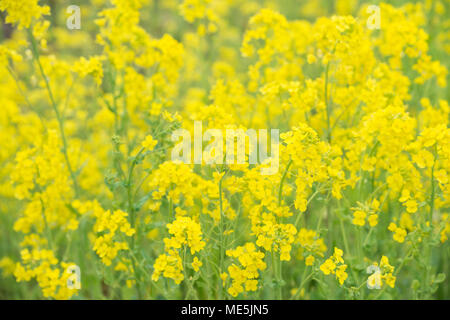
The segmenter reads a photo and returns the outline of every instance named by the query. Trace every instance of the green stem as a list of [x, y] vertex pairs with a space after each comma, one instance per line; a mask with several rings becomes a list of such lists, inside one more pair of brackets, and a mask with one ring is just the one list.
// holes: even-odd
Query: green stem
[[[132, 179], [133, 175], [134, 168], [136, 167], [137, 161], [139, 157], [144, 150], [142, 147], [133, 160], [131, 164], [129, 169], [128, 178], [126, 182], [127, 192], [128, 207], [128, 211], [130, 215], [132, 229], [133, 228], [136, 230], [135, 235], [132, 236], [131, 243], [131, 250], [135, 251], [136, 242], [136, 238], [138, 235], [138, 227], [136, 221], [136, 212], [133, 203]], [[138, 299], [142, 299], [142, 294], [140, 286], [140, 279], [141, 281], [140, 273], [136, 266], [134, 259], [131, 259], [132, 263], [133, 271], [135, 275], [136, 279], [136, 287], [137, 291]]]
[[75, 196], [78, 197], [79, 190], [77, 181], [74, 172], [70, 163], [67, 150], [68, 150], [68, 146], [64, 131], [64, 120], [61, 116], [53, 96], [49, 81], [43, 69], [40, 59], [39, 53], [37, 47], [36, 40], [31, 30], [32, 29], [28, 29], [28, 33], [31, 41], [33, 57], [38, 65], [41, 75], [44, 80], [52, 106], [56, 116], [58, 123], [62, 141], [63, 145], [63, 149], [62, 149], [67, 166], [74, 186]]
[[135, 166], [136, 168], [137, 161], [142, 153], [145, 149], [141, 148], [138, 153], [133, 160], [130, 166], [129, 171], [128, 178], [126, 184], [127, 188], [128, 208], [131, 218], [131, 224], [134, 229], [136, 226], [136, 213], [134, 209], [133, 202], [132, 181], [133, 173]]
[[278, 205], [281, 206], [282, 198], [282, 191], [283, 185], [287, 175], [289, 169], [292, 163], [292, 159], [290, 159], [287, 165], [280, 182], [278, 197]]
[[331, 141], [331, 134], [330, 115], [330, 105], [328, 99], [328, 92], [329, 72], [329, 67], [330, 63], [329, 60], [326, 67], [325, 76], [325, 81], [324, 94], [324, 98], [326, 106], [326, 111], [327, 131], [327, 139], [330, 144]]
[[47, 236], [50, 247], [54, 252], [55, 250], [55, 248], [53, 239], [50, 228], [49, 227], [46, 215], [45, 214], [45, 206], [43, 201], [41, 197], [40, 199], [41, 205], [41, 212], [44, 223], [45, 232], [47, 233]]
[[224, 223], [223, 200], [223, 180], [228, 171], [225, 171], [225, 172], [222, 176], [219, 181], [219, 200], [220, 218], [219, 222], [220, 236], [219, 234], [220, 242], [220, 260], [219, 267], [220, 271], [219, 278], [219, 298], [221, 299], [223, 296], [223, 292], [224, 288], [222, 279], [220, 278], [220, 274], [222, 274], [224, 270], [225, 249], [224, 240]]
[[[350, 255], [350, 251], [344, 226], [342, 218], [339, 219], [340, 223], [340, 227], [343, 239], [345, 249], [346, 253]], [[353, 268], [350, 268], [351, 271], [356, 283], [359, 283], [359, 278]]]
[[279, 265], [278, 270], [278, 299], [281, 300], [283, 299], [282, 292], [282, 278], [283, 280], [282, 273], [282, 263], [281, 259], [278, 259], [277, 261]]
[[305, 268], [302, 275], [302, 279], [299, 287], [296, 292], [292, 297], [291, 300], [296, 300], [297, 298], [301, 293], [302, 288], [303, 288], [306, 283], [314, 274], [314, 269], [306, 278], [307, 269], [308, 271], [308, 266], [305, 265]]
[[272, 281], [276, 284], [274, 285], [278, 285], [277, 280], [276, 268], [274, 252], [274, 248], [272, 246], [271, 255], [271, 265], [272, 277]]
[[432, 220], [434, 208], [435, 192], [434, 172], [435, 168], [436, 160], [436, 153], [434, 156], [434, 161], [433, 165], [431, 169], [431, 188], [430, 203], [430, 207], [429, 220], [430, 224], [432, 224]]

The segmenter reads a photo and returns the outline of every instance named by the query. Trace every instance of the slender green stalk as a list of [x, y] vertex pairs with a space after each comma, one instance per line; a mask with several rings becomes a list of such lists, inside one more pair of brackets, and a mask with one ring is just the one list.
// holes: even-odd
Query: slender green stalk
[[[434, 155], [434, 161], [431, 170], [431, 175], [430, 180], [431, 178], [430, 206], [428, 222], [431, 227], [433, 223], [433, 216], [435, 197], [435, 185], [434, 172], [436, 163], [437, 153], [435, 146]], [[430, 243], [424, 242], [425, 250], [425, 256], [429, 264], [425, 266], [424, 285], [424, 293], [430, 284], [430, 277], [432, 254], [432, 249]]]
[[187, 262], [187, 254], [186, 250], [187, 248], [184, 244], [183, 249], [183, 260], [182, 258], [183, 264], [183, 273], [185, 280], [185, 281], [187, 284], [187, 290], [185, 299], [187, 300], [191, 297], [193, 297], [196, 299], [198, 299], [197, 292], [194, 287], [191, 279], [188, 273], [187, 265], [186, 260]]
[[131, 164], [129, 169], [128, 178], [126, 183], [127, 191], [128, 204], [128, 208], [131, 218], [131, 224], [134, 229], [136, 226], [136, 213], [134, 209], [133, 202], [134, 199], [133, 194], [132, 186], [133, 182], [133, 172], [139, 158], [142, 153], [145, 149], [141, 148], [138, 153], [133, 160]]
[[327, 139], [330, 144], [331, 141], [331, 130], [330, 119], [330, 115], [331, 109], [330, 111], [330, 106], [328, 98], [328, 92], [329, 72], [329, 67], [330, 63], [329, 60], [326, 67], [325, 76], [325, 81], [324, 94], [324, 98], [326, 106], [326, 111], [327, 131]]
[[435, 195], [435, 184], [434, 173], [436, 162], [436, 158], [437, 156], [435, 151], [434, 157], [434, 161], [431, 170], [431, 187], [430, 204], [429, 221], [431, 225], [432, 223], [433, 213], [434, 209]]
[[74, 186], [75, 196], [78, 197], [79, 189], [74, 170], [72, 168], [68, 155], [68, 146], [64, 131], [64, 120], [59, 111], [52, 92], [48, 78], [45, 73], [40, 60], [40, 56], [37, 48], [36, 39], [35, 39], [31, 29], [28, 29], [28, 33], [30, 38], [33, 56], [39, 68], [41, 75], [44, 80], [49, 97], [54, 111], [58, 122], [61, 137], [63, 145], [62, 149], [67, 166]]
[[[345, 250], [348, 253], [346, 254], [350, 254], [350, 251], [347, 238], [345, 231], [344, 225], [342, 219], [339, 219], [341, 232], [342, 234]], [[352, 273], [353, 277], [358, 284], [359, 282], [359, 278], [353, 268], [350, 268], [350, 269]]]
[[[133, 160], [129, 168], [128, 178], [126, 182], [127, 193], [128, 207], [128, 211], [130, 215], [132, 229], [133, 227], [136, 231], [131, 240], [131, 250], [135, 251], [136, 245], [136, 238], [139, 234], [137, 221], [136, 216], [136, 211], [134, 207], [133, 200], [133, 192], [132, 188], [133, 182], [133, 172], [138, 160], [140, 156], [144, 150], [142, 147]], [[136, 277], [136, 286], [138, 298], [142, 300], [142, 292], [140, 287], [140, 283], [141, 279], [139, 271], [134, 260], [136, 259], [131, 259], [132, 263], [133, 271]]]
[[292, 163], [292, 159], [290, 159], [282, 176], [280, 183], [278, 197], [278, 205], [281, 206], [282, 200], [282, 191], [283, 185], [289, 169]]
[[[223, 210], [223, 180], [228, 171], [226, 171], [222, 176], [219, 181], [219, 200], [220, 218], [219, 223], [220, 237], [219, 235], [220, 241], [220, 252], [219, 273], [222, 274], [224, 270], [225, 249], [224, 238], [224, 220], [225, 218]], [[224, 289], [223, 282], [219, 274], [219, 294], [220, 300], [223, 296], [223, 291]]]
[[47, 218], [45, 214], [45, 206], [43, 201], [41, 197], [40, 199], [41, 205], [41, 212], [44, 223], [45, 232], [47, 233], [47, 236], [49, 244], [53, 251], [55, 251], [55, 248], [53, 239], [52, 235], [48, 222]]
[[271, 255], [271, 265], [272, 277], [272, 281], [275, 282], [275, 286], [279, 287], [278, 286], [278, 279], [276, 269], [276, 265], [274, 252], [274, 248], [272, 246]]
[[311, 271], [308, 276], [306, 276], [308, 268], [309, 267], [305, 265], [305, 268], [302, 275], [302, 279], [300, 285], [295, 293], [291, 298], [291, 300], [296, 300], [301, 293], [301, 291], [306, 283], [314, 274], [314, 270]]
[[278, 264], [278, 299], [281, 300], [283, 299], [282, 290], [283, 283], [282, 270], [282, 263], [281, 259], [279, 259], [277, 260]]

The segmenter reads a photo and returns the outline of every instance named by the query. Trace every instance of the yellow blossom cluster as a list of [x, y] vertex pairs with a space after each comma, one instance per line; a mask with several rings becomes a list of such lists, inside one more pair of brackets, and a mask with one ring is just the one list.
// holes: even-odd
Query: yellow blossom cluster
[[388, 227], [388, 230], [392, 232], [393, 232], [393, 239], [398, 242], [402, 244], [405, 240], [406, 235], [407, 237], [407, 233], [405, 229], [396, 225], [396, 223], [392, 222], [391, 222]]
[[336, 278], [339, 282], [342, 285], [349, 275], [345, 272], [348, 266], [344, 262], [343, 257], [343, 251], [335, 246], [333, 255], [329, 258], [325, 260], [324, 264], [321, 264], [320, 269], [325, 275], [334, 274], [336, 275]]
[[15, 0], [2, 0], [0, 3], [0, 11], [7, 11], [7, 16], [5, 20], [8, 23], [17, 24], [19, 28], [28, 28], [33, 20], [38, 20], [44, 15], [50, 15], [50, 7], [46, 5], [41, 7], [39, 4], [39, 0], [13, 1]]
[[396, 277], [392, 275], [394, 271], [394, 267], [389, 264], [389, 260], [386, 256], [382, 256], [379, 264], [375, 262], [372, 266], [376, 267], [376, 271], [370, 276], [367, 281], [369, 286], [373, 288], [377, 287], [379, 289], [385, 284], [394, 289]]
[[[69, 15], [60, 3], [35, 0], [0, 0], [0, 177], [0, 289], [0, 298], [189, 299], [253, 298], [258, 299], [448, 299], [447, 279], [450, 226], [450, 113], [448, 89], [450, 5], [446, 0], [399, 0], [391, 3], [349, 0], [321, 1], [271, 0], [80, 0], [82, 28], [71, 30], [65, 22]], [[81, 288], [72, 286], [73, 269], [81, 271]], [[244, 135], [226, 139], [231, 129]], [[367, 276], [365, 266], [377, 271]], [[228, 161], [232, 156], [244, 161]]]
[[[154, 270], [152, 276], [152, 281], [158, 281], [161, 274], [167, 278], [172, 278], [177, 285], [185, 278], [184, 273], [183, 259], [186, 259], [186, 251], [189, 247], [191, 256], [200, 251], [205, 247], [206, 242], [202, 240], [202, 233], [200, 224], [196, 222], [190, 217], [184, 217], [180, 216], [171, 223], [167, 225], [168, 231], [171, 236], [170, 238], [164, 238], [165, 249], [165, 253], [158, 256], [153, 266]], [[198, 259], [198, 257], [194, 257], [192, 264], [192, 266], [196, 272], [202, 264]], [[179, 255], [182, 254], [183, 258]]]
[[234, 297], [245, 291], [248, 292], [257, 290], [258, 286], [259, 271], [264, 271], [266, 268], [266, 264], [263, 260], [265, 254], [257, 249], [254, 243], [251, 242], [233, 249], [227, 250], [226, 255], [236, 259], [240, 265], [233, 264], [228, 267], [228, 273], [232, 281], [231, 285], [228, 289], [228, 293]]
[[353, 208], [354, 212], [353, 213], [353, 218], [352, 223], [359, 226], [364, 226], [366, 223], [366, 217], [368, 217], [367, 220], [370, 227], [375, 227], [378, 223], [378, 216], [377, 214], [380, 210], [380, 203], [377, 199], [373, 199], [369, 206], [361, 206], [361, 208]]
[[93, 231], [100, 235], [95, 240], [93, 248], [104, 264], [108, 266], [111, 265], [112, 261], [118, 254], [119, 250], [129, 250], [128, 242], [121, 240], [120, 234], [129, 237], [134, 235], [136, 231], [131, 226], [127, 219], [128, 214], [120, 210], [115, 210], [114, 212], [101, 210], [95, 210], [94, 214], [96, 218], [96, 222], [93, 228]]
[[36, 280], [42, 291], [42, 295], [47, 298], [52, 298], [60, 300], [66, 300], [71, 298], [79, 289], [72, 283], [73, 287], [67, 284], [72, 274], [69, 269], [76, 264], [59, 261], [55, 256], [53, 250], [43, 248], [47, 243], [46, 239], [42, 239], [36, 235], [28, 235], [21, 244], [23, 248], [20, 252], [21, 261], [16, 263], [13, 273], [18, 282], [24, 281]]
[[300, 247], [297, 254], [297, 259], [301, 260], [305, 259], [305, 264], [308, 266], [312, 266], [317, 257], [322, 259], [324, 256], [324, 252], [328, 249], [324, 242], [324, 238], [319, 238], [317, 232], [313, 230], [309, 230], [305, 228], [301, 228], [298, 232], [296, 242], [300, 243]]

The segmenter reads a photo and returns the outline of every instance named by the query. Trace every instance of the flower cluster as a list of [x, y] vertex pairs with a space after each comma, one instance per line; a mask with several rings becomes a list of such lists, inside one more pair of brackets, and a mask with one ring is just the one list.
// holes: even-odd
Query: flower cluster
[[389, 260], [386, 256], [382, 256], [379, 264], [375, 262], [371, 265], [374, 266], [376, 271], [368, 278], [367, 283], [370, 288], [377, 288], [379, 289], [385, 284], [394, 289], [396, 277], [392, 275], [394, 271], [394, 267], [389, 264]]
[[6, 11], [7, 15], [5, 20], [7, 24], [8, 23], [17, 24], [19, 28], [28, 28], [34, 20], [38, 20], [44, 15], [50, 15], [50, 6], [41, 6], [38, 4], [39, 0], [13, 1], [15, 0], [2, 0], [0, 3], [0, 11]]
[[[0, 35], [0, 141], [0, 269], [0, 298], [52, 298], [137, 299], [225, 299], [238, 297], [261, 299], [341, 299], [418, 299], [449, 299], [445, 287], [438, 287], [446, 279], [450, 228], [450, 110], [447, 90], [450, 44], [448, 33], [450, 7], [445, 0], [397, 0], [395, 5], [379, 2], [380, 28], [371, 28], [374, 19], [367, 1], [190, 0], [176, 1], [127, 0], [81, 1], [82, 29], [67, 30], [63, 6], [36, 0], [0, 0]], [[75, 264], [80, 266], [83, 293], [69, 285]], [[244, 163], [232, 163], [220, 153], [242, 150]], [[374, 272], [364, 287], [369, 257], [381, 257], [381, 262], [369, 266]], [[246, 133], [244, 138], [225, 139], [228, 129]], [[399, 264], [395, 271], [386, 257]], [[379, 285], [384, 290], [367, 290]]]
[[352, 219], [353, 224], [360, 226], [364, 226], [366, 223], [366, 218], [367, 216], [368, 225], [369, 223], [370, 227], [375, 227], [378, 223], [378, 217], [377, 213], [379, 212], [380, 208], [380, 203], [377, 199], [373, 199], [373, 200], [370, 204], [365, 206], [361, 204], [360, 208], [352, 208], [353, 211], [354, 209], [353, 216], [353, 221]]
[[301, 260], [305, 259], [305, 264], [308, 266], [314, 265], [313, 264], [316, 259], [316, 257], [320, 258], [324, 258], [324, 253], [328, 249], [324, 242], [324, 238], [319, 238], [316, 231], [312, 230], [309, 230], [305, 228], [301, 228], [298, 233], [296, 240], [300, 245], [300, 247], [297, 254], [297, 258]]
[[[178, 285], [184, 278], [184, 272], [183, 259], [186, 259], [186, 251], [189, 247], [191, 256], [204, 249], [206, 243], [202, 239], [202, 233], [200, 224], [196, 222], [190, 217], [182, 217], [177, 217], [177, 218], [174, 222], [167, 225], [168, 231], [171, 236], [170, 238], [164, 238], [165, 249], [165, 253], [158, 256], [153, 266], [154, 270], [152, 276], [152, 281], [158, 281], [161, 274], [165, 277], [173, 279]], [[192, 266], [196, 272], [202, 264], [197, 257], [194, 257], [192, 264]], [[180, 253], [184, 258], [180, 257]]]
[[43, 296], [47, 298], [54, 298], [60, 300], [67, 300], [77, 293], [77, 287], [67, 285], [71, 274], [68, 270], [75, 264], [58, 261], [53, 251], [48, 249], [41, 249], [40, 243], [43, 241], [37, 237], [28, 237], [22, 242], [23, 248], [20, 253], [21, 257], [21, 262], [17, 262], [13, 272], [18, 282], [24, 281], [36, 280], [42, 291]]
[[333, 255], [329, 258], [325, 260], [324, 264], [321, 264], [320, 269], [325, 275], [334, 274], [336, 275], [336, 278], [339, 282], [342, 285], [349, 275], [345, 272], [348, 266], [344, 262], [343, 257], [342, 259], [343, 254], [342, 250], [335, 247]]
[[229, 294], [234, 297], [241, 293], [245, 290], [246, 292], [255, 291], [258, 289], [258, 282], [259, 274], [258, 270], [262, 271], [266, 269], [266, 263], [263, 261], [265, 254], [257, 249], [254, 243], [249, 242], [232, 250], [227, 250], [226, 255], [235, 259], [239, 262], [239, 265], [233, 264], [228, 267], [228, 274], [232, 281], [231, 285], [228, 289]]
[[406, 235], [407, 237], [407, 233], [405, 229], [401, 227], [397, 226], [397, 224], [393, 222], [391, 222], [388, 227], [388, 230], [392, 232], [393, 232], [393, 239], [398, 242], [402, 244], [405, 240]]
[[94, 213], [97, 219], [95, 224], [93, 230], [99, 234], [95, 241], [93, 248], [104, 264], [108, 266], [111, 265], [112, 261], [117, 255], [120, 250], [128, 250], [129, 248], [127, 242], [119, 240], [121, 239], [120, 235], [124, 235], [131, 238], [136, 231], [131, 226], [127, 219], [128, 213], [118, 210], [112, 212], [109, 210], [105, 211], [99, 210]]

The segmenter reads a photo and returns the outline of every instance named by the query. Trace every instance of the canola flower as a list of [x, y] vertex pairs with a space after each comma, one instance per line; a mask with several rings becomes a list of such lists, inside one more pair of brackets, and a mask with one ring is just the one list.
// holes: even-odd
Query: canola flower
[[232, 282], [230, 287], [228, 288], [228, 292], [231, 296], [235, 297], [244, 291], [248, 292], [257, 290], [258, 284], [258, 280], [259, 275], [258, 270], [262, 271], [266, 269], [266, 265], [263, 261], [265, 254], [262, 252], [257, 250], [257, 247], [252, 243], [247, 243], [243, 246], [240, 246], [233, 250], [227, 250], [226, 255], [237, 259], [240, 265], [233, 264], [228, 267], [228, 273], [223, 275], [226, 279], [228, 274]]
[[374, 274], [368, 277], [367, 281], [369, 286], [374, 287], [376, 286], [381, 287], [384, 283], [394, 289], [396, 278], [393, 274], [395, 268], [389, 264], [389, 260], [386, 256], [382, 256], [381, 260], [379, 264], [375, 262], [372, 266], [378, 267]]
[[[201, 226], [189, 217], [179, 217], [172, 223], [167, 225], [168, 231], [172, 236], [169, 238], [164, 238], [165, 250], [166, 253], [160, 255], [156, 260], [154, 266], [154, 271], [152, 275], [152, 280], [157, 281], [162, 273], [165, 278], [172, 278], [178, 285], [185, 277], [183, 271], [184, 271], [183, 260], [186, 259], [186, 248], [189, 248], [189, 253], [192, 255], [204, 249], [205, 243], [202, 239], [202, 235]], [[194, 271], [198, 272], [200, 267], [202, 266], [202, 262], [195, 256], [191, 264]], [[181, 250], [183, 258], [179, 255]]]
[[[0, 0], [1, 23], [0, 48], [0, 137], [3, 143], [0, 152], [0, 298], [47, 299], [449, 299], [450, 141], [448, 90], [450, 4], [446, 0], [396, 1], [396, 5], [380, 2], [381, 28], [368, 28], [367, 1], [141, 0], [108, 0], [80, 1], [83, 22], [81, 30], [68, 30], [65, 24], [66, 14], [62, 4], [37, 0]], [[211, 164], [207, 156], [200, 165], [171, 160], [171, 152], [177, 142], [171, 136], [178, 128], [194, 134], [194, 121], [201, 121], [205, 130], [250, 129], [279, 129], [279, 171], [267, 176], [260, 173], [266, 165], [260, 155], [256, 164]], [[211, 149], [211, 140], [192, 147], [191, 155]], [[245, 147], [245, 159], [255, 150]]]
[[336, 275], [336, 278], [339, 282], [342, 285], [346, 279], [347, 279], [348, 275], [345, 271], [348, 267], [344, 262], [343, 257], [342, 259], [343, 254], [343, 250], [336, 248], [335, 246], [333, 255], [329, 258], [325, 260], [325, 261], [320, 267], [320, 269], [325, 275], [334, 274]]

